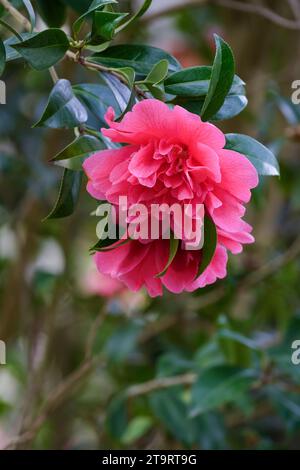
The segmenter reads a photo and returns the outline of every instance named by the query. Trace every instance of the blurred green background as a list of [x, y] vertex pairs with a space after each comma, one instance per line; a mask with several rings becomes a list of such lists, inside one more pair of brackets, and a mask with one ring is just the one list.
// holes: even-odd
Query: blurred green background
[[[90, 215], [96, 205], [83, 188], [77, 212], [67, 219], [43, 222], [55, 199], [61, 171], [48, 163], [49, 159], [73, 138], [69, 131], [31, 129], [44, 107], [52, 85], [48, 73], [36, 73], [19, 60], [10, 64], [2, 78], [7, 85], [7, 105], [0, 105], [0, 339], [7, 343], [7, 365], [0, 365], [0, 447], [44, 449], [296, 449], [300, 443], [300, 365], [292, 364], [292, 342], [300, 338], [299, 258], [300, 250], [300, 106], [291, 103], [292, 82], [300, 78], [300, 28], [281, 19], [286, 18], [294, 24], [300, 21], [300, 1], [252, 2], [252, 11], [240, 11], [238, 5], [246, 2], [216, 1], [194, 1], [198, 6], [172, 1], [153, 1], [153, 7], [139, 23], [122, 35], [122, 42], [144, 42], [161, 47], [175, 55], [184, 66], [211, 64], [214, 54], [213, 33], [217, 32], [233, 47], [237, 64], [237, 72], [246, 82], [249, 105], [242, 114], [222, 125], [223, 131], [247, 133], [273, 148], [281, 165], [281, 178], [262, 178], [248, 208], [247, 221], [253, 225], [256, 242], [237, 257], [230, 256], [227, 279], [192, 294], [172, 295], [166, 292], [162, 298], [151, 299], [143, 292], [134, 294], [96, 275], [88, 250], [95, 240], [95, 218]], [[95, 82], [95, 75], [64, 60], [58, 67], [59, 74], [75, 83]], [[90, 1], [69, 0], [68, 21], [74, 20]], [[258, 4], [276, 14], [276, 21], [262, 16]], [[121, 1], [121, 6], [134, 10], [139, 2]]]

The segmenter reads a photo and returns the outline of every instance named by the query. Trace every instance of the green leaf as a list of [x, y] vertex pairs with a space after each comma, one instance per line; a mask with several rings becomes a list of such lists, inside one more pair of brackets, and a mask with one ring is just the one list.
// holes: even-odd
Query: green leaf
[[142, 83], [149, 83], [155, 85], [156, 85], [162, 82], [166, 77], [168, 73], [169, 65], [168, 61], [165, 59], [163, 59], [153, 66], [152, 70], [149, 73], [145, 79]]
[[235, 66], [234, 57], [231, 49], [228, 44], [221, 39], [218, 35], [215, 35], [216, 49], [216, 53], [213, 65], [209, 89], [205, 99], [201, 113], [202, 119], [206, 121], [216, 114], [223, 104], [228, 93], [231, 88], [234, 78]]
[[77, 138], [54, 157], [51, 161], [56, 161], [70, 159], [80, 157], [85, 157], [105, 148], [104, 144], [100, 140], [95, 137], [87, 135], [84, 135]]
[[152, 69], [147, 76], [143, 81], [137, 82], [146, 87], [154, 97], [163, 101], [165, 100], [165, 92], [163, 83], [162, 83], [168, 74], [169, 65], [168, 60], [164, 59], [154, 65]]
[[140, 8], [135, 14], [132, 18], [130, 18], [127, 22], [123, 24], [118, 28], [116, 32], [118, 33], [129, 26], [130, 25], [135, 21], [146, 13], [146, 12], [150, 7], [152, 3], [152, 0], [145, 0], [143, 4]]
[[273, 154], [268, 148], [251, 137], [241, 134], [226, 134], [226, 144], [225, 148], [235, 151], [246, 156], [251, 162], [255, 167], [257, 171], [260, 175], [279, 175], [280, 173], [279, 166], [275, 156]]
[[34, 127], [66, 128], [73, 128], [85, 122], [88, 117], [87, 113], [84, 107], [76, 97], [73, 92], [72, 87], [69, 81], [61, 78], [55, 85], [51, 92], [47, 106], [40, 120], [36, 123]]
[[218, 332], [217, 334], [219, 338], [223, 338], [230, 339], [247, 347], [248, 348], [256, 351], [260, 349], [258, 343], [254, 340], [250, 338], [245, 337], [244, 335], [238, 332], [232, 330], [228, 328], [221, 328]]
[[79, 198], [80, 191], [82, 178], [82, 172], [65, 169], [62, 178], [58, 197], [53, 209], [52, 210], [45, 220], [52, 219], [61, 218], [69, 216], [73, 213]]
[[132, 419], [122, 437], [122, 443], [126, 445], [132, 445], [136, 441], [142, 437], [149, 431], [153, 424], [152, 419], [148, 416], [138, 416]]
[[4, 45], [6, 50], [6, 62], [18, 59], [23, 57], [18, 53], [18, 52], [11, 47], [12, 45], [17, 43], [21, 40], [25, 40], [29, 38], [31, 38], [37, 33], [21, 33], [21, 38], [16, 38], [18, 37], [13, 36], [9, 38], [4, 41]]
[[210, 263], [215, 253], [216, 248], [217, 244], [217, 232], [216, 227], [212, 219], [209, 215], [205, 215], [204, 222], [204, 243], [201, 254], [201, 259], [200, 264], [198, 269], [197, 278], [203, 273]]
[[170, 239], [169, 253], [169, 257], [166, 265], [162, 271], [158, 274], [155, 277], [159, 278], [165, 275], [168, 269], [172, 263], [177, 253], [179, 246], [179, 239], [174, 238], [174, 237], [173, 233]]
[[180, 390], [172, 388], [174, 389], [158, 391], [150, 394], [149, 399], [150, 405], [154, 413], [174, 437], [186, 445], [192, 445], [194, 440], [193, 429], [191, 425], [191, 421], [188, 416], [188, 412], [187, 407], [180, 395]]
[[135, 73], [133, 69], [125, 67], [125, 68], [117, 70], [123, 75], [126, 76], [129, 86], [129, 88], [116, 77], [111, 74], [103, 72], [102, 75], [107, 84], [112, 92], [119, 106], [121, 111], [120, 115], [116, 117], [116, 120], [120, 120], [132, 107], [135, 103], [136, 99], [134, 87], [134, 83]]
[[[91, 0], [61, 0], [68, 6], [69, 6], [81, 15], [85, 13], [89, 4], [91, 4]], [[50, 0], [46, 0], [48, 1]]]
[[66, 168], [77, 170], [81, 169], [84, 161], [87, 157], [98, 151], [106, 148], [105, 144], [99, 139], [93, 136], [87, 135], [82, 135], [77, 138], [70, 144], [54, 157], [51, 161], [57, 162], [57, 164]]
[[115, 0], [93, 0], [89, 7], [89, 9], [84, 13], [74, 22], [73, 27], [73, 31], [76, 37], [78, 35], [81, 29], [83, 22], [91, 16], [96, 10], [100, 9], [106, 5], [111, 4], [115, 4], [118, 2]]
[[130, 67], [134, 69], [139, 79], [145, 78], [151, 71], [156, 64], [162, 60], [167, 60], [169, 63], [169, 73], [173, 73], [181, 68], [179, 62], [172, 56], [161, 49], [155, 47], [144, 45], [138, 45], [127, 44], [121, 45], [112, 46], [100, 53], [94, 55], [87, 59], [95, 63], [99, 63], [107, 67], [114, 68], [119, 68]]
[[194, 417], [198, 415], [222, 406], [226, 404], [235, 402], [248, 391], [257, 377], [256, 372], [251, 369], [247, 369], [230, 366], [222, 365], [206, 369], [199, 377], [192, 389], [192, 399], [190, 416]]
[[1, 77], [4, 71], [6, 62], [6, 52], [5, 47], [1, 39], [0, 40], [0, 77]]
[[213, 117], [212, 115], [211, 121], [220, 121], [233, 118], [242, 112], [248, 104], [248, 100], [244, 94], [231, 95], [229, 94], [226, 98], [224, 103], [217, 113]]
[[120, 13], [101, 11], [96, 11], [94, 15], [91, 40], [89, 42], [92, 44], [97, 44], [101, 41], [108, 41], [112, 40], [115, 34], [115, 29], [118, 24], [128, 13]]
[[69, 47], [69, 42], [65, 33], [61, 29], [53, 28], [41, 32], [35, 35], [31, 38], [16, 44], [11, 44], [12, 47], [17, 50], [22, 57], [36, 70], [43, 70], [51, 67], [63, 58]]
[[[234, 95], [228, 94], [223, 105], [215, 115], [211, 117], [210, 121], [218, 121], [232, 118], [239, 114], [247, 105], [248, 101], [243, 91], [241, 94], [237, 92], [238, 94]], [[177, 104], [183, 107], [194, 114], [201, 115], [201, 110], [203, 106], [204, 100], [202, 99], [194, 99], [178, 98], [172, 101], [172, 104]]]
[[[167, 93], [179, 96], [192, 97], [206, 96], [207, 95], [212, 74], [212, 66], [195, 66], [178, 71], [168, 77], [165, 82], [165, 89]], [[235, 94], [244, 90], [245, 83], [235, 74], [229, 93], [231, 94]]]
[[109, 433], [114, 439], [120, 440], [125, 432], [128, 426], [128, 422], [127, 401], [123, 394], [119, 396], [112, 399], [108, 407], [106, 417], [106, 426]]
[[[164, 83], [166, 93], [173, 95], [177, 95], [177, 98], [171, 102], [177, 104], [196, 114], [201, 115], [205, 99], [209, 89], [212, 67], [208, 66], [192, 67], [175, 73], [169, 76]], [[235, 74], [232, 85], [228, 93], [222, 106], [215, 115], [210, 118], [211, 121], [217, 121], [232, 118], [241, 112], [246, 106], [248, 101], [245, 95], [245, 83]]]
[[60, 0], [36, 0], [38, 10], [42, 18], [48, 26], [53, 27], [60, 27], [66, 22], [67, 12], [66, 5]]
[[101, 252], [107, 252], [113, 250], [118, 247], [122, 246], [132, 241], [130, 238], [128, 238], [121, 240], [119, 232], [119, 228], [118, 226], [116, 227], [117, 233], [117, 239], [109, 238], [109, 237], [101, 239], [98, 240], [96, 244], [92, 247], [89, 249], [90, 253]]
[[[92, 128], [98, 130], [106, 124], [104, 116], [109, 106], [112, 106], [115, 110], [117, 115], [121, 113], [119, 106], [112, 92], [103, 79], [103, 84], [82, 84], [73, 86], [73, 90], [75, 94], [85, 106], [88, 112], [88, 118], [87, 125]], [[99, 98], [101, 95], [101, 101]]]
[[32, 32], [35, 26], [36, 22], [36, 17], [35, 12], [32, 5], [30, 0], [22, 0], [23, 3], [28, 13], [30, 20], [31, 28], [31, 32]]

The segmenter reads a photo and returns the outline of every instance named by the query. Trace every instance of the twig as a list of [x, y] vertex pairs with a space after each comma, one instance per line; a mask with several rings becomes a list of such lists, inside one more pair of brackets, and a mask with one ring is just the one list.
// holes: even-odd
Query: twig
[[92, 358], [93, 347], [95, 342], [98, 331], [104, 320], [105, 319], [106, 311], [103, 309], [92, 324], [87, 338], [85, 350], [85, 357], [87, 360]]
[[257, 284], [280, 269], [283, 266], [299, 256], [300, 252], [300, 235], [289, 248], [288, 250], [267, 262], [255, 271], [249, 274], [242, 282], [242, 287], [247, 288]]
[[[253, 13], [263, 17], [276, 24], [282, 27], [294, 30], [300, 29], [300, 24], [299, 17], [295, 16], [297, 21], [283, 17], [265, 6], [234, 0], [190, 0], [174, 6], [163, 8], [150, 14], [144, 16], [141, 20], [142, 23], [146, 24], [159, 19], [164, 16], [180, 13], [188, 8], [199, 7], [205, 4], [213, 4], [248, 13]], [[293, 7], [296, 7], [296, 0], [290, 0], [290, 4], [294, 3]]]
[[23, 26], [26, 30], [31, 31], [31, 25], [30, 23], [25, 16], [24, 16], [7, 0], [0, 0], [0, 2], [7, 11], [7, 12], [11, 14], [19, 24]]
[[11, 449], [17, 445], [28, 443], [34, 438], [48, 417], [50, 413], [57, 409], [65, 400], [65, 399], [70, 397], [81, 383], [91, 372], [95, 364], [95, 360], [88, 359], [74, 372], [64, 381], [60, 384], [57, 387], [50, 395], [48, 399], [41, 408], [40, 412], [25, 432], [13, 439], [8, 443], [6, 445], [3, 450]]
[[272, 10], [268, 8], [261, 5], [248, 3], [235, 0], [212, 0], [212, 3], [232, 9], [248, 13], [253, 13], [263, 17], [280, 26], [289, 29], [297, 30], [300, 29], [300, 22], [288, 19], [276, 13]]
[[197, 378], [197, 374], [193, 373], [189, 373], [185, 374], [172, 377], [165, 377], [156, 379], [140, 384], [131, 386], [127, 389], [126, 396], [129, 398], [131, 398], [147, 394], [154, 391], [168, 388], [179, 385], [190, 385], [195, 382]]
[[49, 72], [54, 84], [59, 80], [59, 79], [58, 75], [54, 66], [53, 66], [49, 68]]
[[300, 5], [299, 0], [288, 0], [288, 2], [293, 13], [295, 18], [298, 20], [300, 20]]
[[179, 13], [188, 8], [196, 7], [200, 7], [202, 5], [207, 3], [207, 0], [186, 0], [186, 1], [179, 4], [159, 9], [157, 11], [144, 15], [140, 20], [140, 22], [145, 24], [148, 23], [152, 22], [159, 19], [164, 16], [167, 16]]

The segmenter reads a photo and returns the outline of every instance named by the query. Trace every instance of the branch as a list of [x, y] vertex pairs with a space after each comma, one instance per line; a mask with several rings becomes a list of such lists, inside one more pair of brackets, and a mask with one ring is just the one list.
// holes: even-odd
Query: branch
[[27, 31], [31, 31], [31, 25], [27, 18], [20, 13], [8, 0], [0, 0], [0, 2], [8, 13], [10, 13], [20, 25], [24, 27]]
[[212, 3], [232, 9], [233, 9], [247, 13], [253, 13], [263, 17], [276, 24], [287, 29], [300, 30], [300, 21], [296, 21], [288, 19], [276, 13], [272, 10], [261, 5], [253, 4], [245, 2], [234, 0], [212, 0]]
[[242, 282], [242, 288], [247, 288], [257, 284], [277, 271], [283, 266], [295, 259], [299, 256], [300, 252], [300, 235], [288, 249], [283, 253], [272, 259], [263, 265], [258, 269], [249, 274]]
[[268, 8], [263, 6], [236, 0], [190, 0], [175, 6], [163, 8], [151, 14], [145, 15], [140, 21], [145, 24], [160, 19], [161, 17], [179, 13], [186, 10], [188, 8], [199, 7], [205, 4], [213, 4], [240, 11], [247, 13], [253, 13], [263, 17], [276, 24], [287, 29], [298, 30], [300, 29], [299, 13], [296, 17], [296, 4], [297, 0], [289, 0], [291, 7], [297, 20], [291, 20], [280, 15]]
[[295, 18], [298, 20], [300, 20], [300, 5], [299, 0], [288, 0], [288, 2], [293, 13]]
[[140, 19], [140, 23], [142, 23], [146, 24], [159, 19], [164, 16], [167, 16], [179, 13], [187, 9], [188, 8], [199, 7], [207, 3], [207, 0], [187, 0], [185, 1], [180, 4], [162, 8], [152, 13], [147, 14]]
[[34, 419], [25, 432], [13, 439], [5, 446], [3, 450], [7, 450], [13, 448], [17, 445], [28, 443], [34, 438], [50, 414], [60, 406], [66, 399], [70, 397], [85, 378], [87, 378], [93, 369], [95, 361], [89, 359], [83, 362], [79, 369], [69, 375], [66, 380], [59, 384], [55, 390], [50, 395], [47, 401], [42, 406], [39, 414], [36, 419]]
[[180, 375], [172, 377], [165, 377], [156, 379], [140, 384], [131, 386], [127, 389], [126, 396], [129, 398], [131, 398], [147, 394], [154, 391], [168, 388], [179, 385], [190, 385], [194, 383], [197, 378], [197, 374], [191, 373]]

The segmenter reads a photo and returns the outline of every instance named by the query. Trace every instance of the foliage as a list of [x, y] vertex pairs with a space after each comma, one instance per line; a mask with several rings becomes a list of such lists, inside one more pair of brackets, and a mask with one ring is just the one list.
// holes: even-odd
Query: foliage
[[[0, 108], [0, 291], [1, 298], [0, 338], [8, 342], [8, 365], [0, 368], [0, 416], [4, 423], [0, 440], [15, 437], [19, 423], [11, 409], [18, 403], [24, 410], [21, 421], [33, 431], [33, 437], [19, 446], [39, 448], [92, 448], [199, 448], [203, 449], [244, 448], [294, 448], [300, 435], [299, 368], [291, 363], [291, 345], [300, 330], [297, 286], [299, 277], [299, 163], [296, 144], [300, 113], [271, 81], [260, 84], [258, 104], [247, 109], [246, 85], [239, 75], [255, 81], [261, 69], [272, 79], [290, 66], [287, 34], [274, 46], [277, 51], [286, 46], [287, 54], [280, 53], [281, 63], [275, 65], [269, 53], [264, 53], [259, 64], [246, 53], [257, 49], [253, 31], [247, 27], [247, 52], [241, 50], [234, 16], [220, 20], [218, 7], [204, 6], [194, 11], [183, 11], [178, 15], [176, 28], [185, 35], [186, 44], [198, 54], [196, 64], [186, 64], [184, 55], [151, 45], [151, 23], [139, 26], [152, 2], [146, 0], [138, 11], [129, 15], [126, 2], [110, 0], [54, 0], [50, 2], [11, 1], [27, 20], [25, 29], [5, 9], [1, 9], [0, 73], [7, 84], [8, 105]], [[86, 216], [95, 210], [93, 202], [81, 192], [82, 173], [81, 164], [87, 156], [111, 145], [99, 132], [109, 105], [114, 107], [118, 120], [139, 100], [150, 97], [160, 99], [172, 106], [178, 104], [207, 120], [218, 123], [226, 133], [226, 146], [247, 156], [262, 176], [280, 174], [276, 157], [280, 155], [282, 176], [272, 181], [263, 180], [262, 188], [256, 189], [253, 216], [257, 230], [257, 244], [232, 264], [230, 276], [216, 286], [189, 295], [167, 296], [156, 300], [123, 292], [108, 300], [82, 292], [82, 266], [88, 262], [88, 252], [96, 225], [95, 218]], [[203, 272], [215, 250], [215, 226], [209, 218], [203, 259], [198, 272]], [[213, 48], [206, 34], [212, 25], [217, 32], [223, 28], [232, 48], [216, 33]], [[78, 374], [78, 384], [69, 390], [65, 381], [73, 374]], [[167, 268], [176, 254], [176, 241], [172, 240]], [[36, 30], [39, 14], [47, 25], [43, 31]], [[46, 408], [45, 418], [35, 430], [35, 420]], [[67, 388], [59, 401], [55, 392], [60, 385]], [[73, 215], [64, 221], [49, 220]], [[262, 145], [247, 133], [265, 141]], [[240, 132], [233, 135], [233, 122]], [[69, 29], [61, 28], [71, 18]], [[256, 26], [264, 32], [265, 22]], [[239, 52], [235, 65], [233, 50]]]

